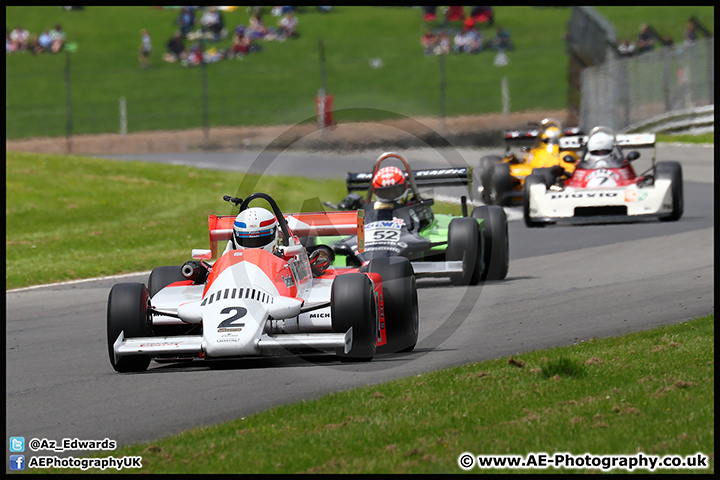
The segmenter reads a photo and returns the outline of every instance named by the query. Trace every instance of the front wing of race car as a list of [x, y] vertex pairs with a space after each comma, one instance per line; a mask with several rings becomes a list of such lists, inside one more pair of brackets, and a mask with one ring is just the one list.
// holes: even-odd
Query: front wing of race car
[[671, 181], [666, 179], [656, 179], [653, 186], [639, 187], [635, 184], [619, 188], [579, 188], [567, 187], [560, 191], [549, 189], [543, 184], [530, 185], [528, 215], [533, 222], [553, 223], [559, 220], [578, 221], [589, 221], [592, 217], [617, 218], [635, 218], [647, 216], [661, 216], [671, 214], [673, 207]]
[[[352, 349], [352, 327], [346, 333], [286, 334], [276, 335], [262, 334], [256, 340], [250, 353], [238, 351], [231, 352], [230, 356], [255, 355], [268, 355], [285, 350], [308, 348], [331, 351], [342, 347], [346, 354]], [[202, 335], [190, 336], [177, 336], [130, 338], [125, 339], [122, 331], [113, 345], [116, 359], [126, 355], [146, 354], [151, 356], [162, 355], [175, 357], [198, 356], [203, 352], [203, 339]]]

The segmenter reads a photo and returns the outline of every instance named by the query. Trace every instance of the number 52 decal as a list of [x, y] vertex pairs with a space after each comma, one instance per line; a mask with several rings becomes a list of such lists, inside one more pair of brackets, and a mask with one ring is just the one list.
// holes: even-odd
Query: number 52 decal
[[[370, 237], [369, 242], [377, 241], [386, 241], [397, 242], [400, 237], [400, 229], [374, 229], [367, 232], [369, 237]], [[368, 240], [366, 238], [366, 243]]]

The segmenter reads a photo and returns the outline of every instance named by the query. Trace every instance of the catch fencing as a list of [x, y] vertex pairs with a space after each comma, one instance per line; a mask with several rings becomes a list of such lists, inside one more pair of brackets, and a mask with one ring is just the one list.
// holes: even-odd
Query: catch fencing
[[581, 87], [580, 126], [585, 129], [598, 125], [605, 125], [619, 131], [652, 118], [673, 112], [685, 112], [714, 104], [714, 37], [697, 39], [694, 44], [665, 47], [629, 57], [618, 57], [613, 52], [609, 52], [604, 63], [583, 69]]

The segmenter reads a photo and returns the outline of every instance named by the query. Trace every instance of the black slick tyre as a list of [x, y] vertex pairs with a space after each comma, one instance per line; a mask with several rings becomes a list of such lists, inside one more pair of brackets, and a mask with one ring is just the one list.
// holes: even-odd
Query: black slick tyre
[[478, 268], [479, 242], [478, 238], [479, 234], [477, 221], [473, 218], [469, 217], [459, 217], [451, 220], [448, 231], [448, 242], [445, 257], [447, 261], [462, 261], [462, 273], [450, 273], [450, 280], [453, 285], [467, 285], [471, 284], [474, 272]]
[[482, 193], [482, 199], [486, 204], [490, 205], [492, 201], [490, 193], [494, 165], [501, 162], [502, 158], [498, 156], [492, 155], [490, 156], [483, 156], [480, 160], [480, 182], [483, 188]]
[[376, 352], [377, 344], [377, 312], [374, 292], [372, 284], [368, 276], [363, 273], [348, 273], [336, 277], [331, 288], [331, 302], [332, 332], [337, 333], [346, 333], [351, 327], [353, 331], [352, 349], [346, 354], [342, 348], [336, 349], [336, 353], [342, 360], [359, 361], [371, 361]]
[[665, 161], [656, 163], [656, 171], [655, 176], [656, 180], [661, 179], [666, 179], [671, 181], [672, 204], [672, 212], [659, 218], [662, 221], [676, 221], [680, 219], [684, 211], [683, 182], [682, 169], [680, 163], [675, 161]]
[[493, 166], [490, 192], [489, 193], [491, 202], [489, 204], [504, 206], [508, 206], [510, 202], [510, 193], [513, 188], [513, 179], [510, 173], [510, 163], [498, 163]]
[[530, 190], [533, 185], [540, 184], [544, 185], [547, 189], [546, 177], [541, 173], [534, 172], [526, 178], [523, 193], [523, 215], [525, 223], [529, 228], [541, 227], [545, 225], [541, 222], [533, 220], [530, 214]]
[[148, 311], [150, 304], [150, 297], [147, 287], [141, 283], [122, 283], [114, 285], [109, 294], [107, 310], [107, 339], [108, 351], [111, 364], [116, 371], [124, 373], [145, 371], [149, 366], [151, 359], [149, 355], [129, 355], [116, 358], [113, 345], [122, 331], [125, 338], [147, 337], [152, 335], [151, 322], [151, 317]]
[[188, 280], [181, 274], [182, 266], [161, 266], [153, 269], [148, 280], [148, 288], [151, 299], [157, 292], [169, 285], [176, 282]]
[[377, 273], [381, 276], [384, 308], [385, 329], [387, 341], [385, 345], [378, 346], [376, 354], [413, 351], [417, 343], [419, 328], [419, 318], [417, 288], [413, 270], [410, 262], [407, 258], [397, 256], [374, 259], [362, 270], [372, 273]]
[[483, 245], [483, 269], [477, 268], [471, 280], [471, 284], [476, 284], [481, 280], [502, 280], [506, 278], [509, 267], [509, 242], [507, 216], [503, 208], [498, 206], [481, 206], [473, 209], [471, 217], [484, 220], [484, 226], [481, 237]]

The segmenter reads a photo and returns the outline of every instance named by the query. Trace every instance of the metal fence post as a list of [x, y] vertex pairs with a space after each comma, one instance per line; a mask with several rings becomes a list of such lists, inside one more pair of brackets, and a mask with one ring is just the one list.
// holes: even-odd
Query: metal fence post
[[203, 124], [204, 141], [209, 142], [209, 117], [208, 94], [208, 87], [207, 64], [205, 60], [205, 43], [204, 38], [201, 41], [201, 59], [202, 81]]
[[71, 80], [71, 75], [70, 52], [66, 49], [66, 62], [64, 76], [66, 91], [66, 131], [67, 153], [70, 154], [72, 150], [73, 119], [72, 114]]
[[502, 111], [505, 116], [509, 115], [510, 111], [510, 98], [509, 87], [507, 77], [503, 77], [501, 84], [502, 106]]
[[446, 108], [446, 89], [447, 85], [446, 81], [445, 62], [445, 56], [441, 54], [438, 58], [440, 73], [440, 110], [442, 125], [443, 130], [445, 130]]
[[127, 117], [126, 100], [124, 96], [119, 99], [120, 123], [120, 133], [124, 138], [127, 133]]

